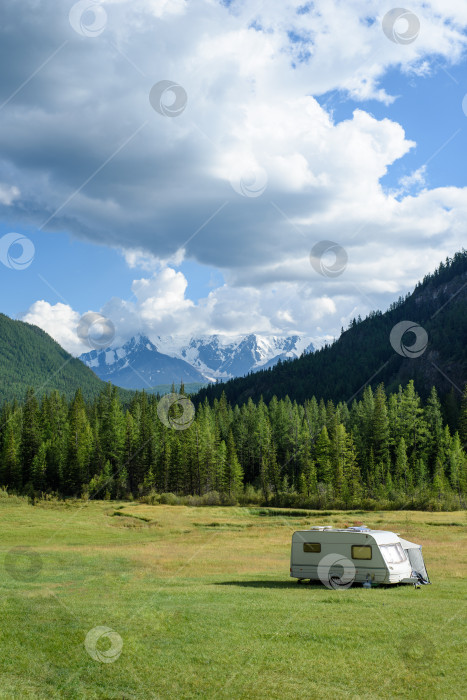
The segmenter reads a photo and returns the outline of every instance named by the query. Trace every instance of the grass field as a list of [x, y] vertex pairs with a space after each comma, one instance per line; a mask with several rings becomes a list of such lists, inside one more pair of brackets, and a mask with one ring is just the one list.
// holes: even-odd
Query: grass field
[[[0, 698], [294, 698], [467, 698], [465, 641], [467, 600], [467, 513], [360, 512], [301, 515], [265, 515], [258, 509], [173, 507], [101, 502], [71, 504], [41, 503], [33, 507], [15, 498], [0, 499], [1, 564], [0, 571]], [[412, 586], [337, 591], [297, 583], [288, 577], [291, 531], [319, 523], [341, 525], [357, 522], [382, 529], [393, 529], [408, 539], [421, 543], [432, 584], [416, 591]], [[102, 630], [87, 634], [99, 626], [114, 630], [96, 640]]]

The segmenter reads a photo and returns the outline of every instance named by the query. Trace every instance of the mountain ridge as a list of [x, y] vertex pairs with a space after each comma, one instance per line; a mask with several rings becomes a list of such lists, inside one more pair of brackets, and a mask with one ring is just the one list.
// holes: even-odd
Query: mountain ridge
[[144, 335], [137, 335], [122, 345], [83, 354], [79, 358], [102, 379], [126, 388], [139, 389], [180, 382], [205, 384], [219, 380], [223, 381], [235, 376], [243, 376], [260, 368], [270, 366], [281, 360], [299, 356], [304, 352], [311, 352], [315, 349], [310, 338], [296, 334], [289, 336], [250, 334], [242, 336], [224, 336], [218, 334], [211, 336], [157, 336], [152, 339]]
[[[300, 403], [313, 396], [327, 400], [351, 402], [368, 383], [374, 386], [382, 382], [391, 391], [413, 379], [420, 394], [425, 397], [434, 384], [443, 396], [452, 391], [459, 396], [467, 380], [467, 251], [463, 250], [439, 265], [436, 271], [419, 282], [412, 293], [392, 304], [386, 312], [373, 312], [363, 320], [356, 318], [332, 345], [326, 345], [311, 355], [285, 362], [247, 377], [229, 380], [220, 387], [203, 388], [196, 397], [196, 401], [219, 399], [223, 390], [231, 403], [243, 403], [250, 398], [257, 401], [262, 395], [266, 402], [273, 397], [283, 398], [287, 395]], [[391, 330], [402, 321], [410, 321], [426, 330], [429, 340], [426, 350], [417, 358], [401, 356], [390, 344]], [[409, 337], [405, 345], [412, 345]]]
[[73, 357], [42, 329], [37, 326], [18, 320], [14, 320], [0, 312], [0, 402], [23, 399], [28, 388], [32, 387], [39, 396], [57, 389], [70, 399], [79, 387], [86, 398], [95, 397], [106, 386], [97, 376], [78, 359]]
[[139, 335], [132, 338], [122, 346], [109, 348], [102, 350], [93, 350], [80, 356], [80, 360], [97, 374], [103, 381], [110, 381], [117, 386], [129, 389], [149, 389], [158, 385], [183, 382], [188, 383], [206, 383], [206, 378], [187, 363], [177, 358], [172, 358], [158, 351], [157, 347], [145, 335]]

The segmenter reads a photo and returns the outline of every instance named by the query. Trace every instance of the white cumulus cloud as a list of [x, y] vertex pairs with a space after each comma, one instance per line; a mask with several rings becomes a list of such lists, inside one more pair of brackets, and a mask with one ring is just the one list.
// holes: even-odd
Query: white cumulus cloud
[[[392, 3], [369, 0], [261, 3], [250, 0], [192, 3], [181, 0], [112, 0], [104, 3], [108, 21], [102, 34], [92, 39], [78, 35], [68, 23], [68, 9], [51, 0], [4, 1], [5, 20], [0, 28], [0, 59], [7, 68], [0, 140], [0, 182], [0, 203], [29, 224], [123, 250], [129, 266], [148, 275], [133, 282], [131, 301], [111, 297], [100, 311], [110, 317], [122, 336], [136, 333], [275, 332], [338, 333], [341, 317], [381, 307], [464, 244], [467, 221], [467, 189], [451, 187], [428, 189], [429, 171], [423, 165], [400, 182], [400, 192], [385, 191], [380, 180], [417, 145], [393, 119], [376, 117], [361, 108], [339, 123], [321, 98], [332, 93], [358, 100], [374, 99], [389, 106], [396, 98], [382, 82], [389, 69], [420, 76], [461, 60], [466, 48], [467, 8], [460, 0], [414, 0], [409, 7], [419, 20], [420, 34], [405, 46], [388, 39], [381, 24]], [[76, 311], [38, 301], [27, 313], [75, 354], [80, 349], [73, 335]], [[196, 304], [186, 296], [187, 280], [176, 268], [185, 258], [221, 270], [226, 282]], [[321, 240], [334, 241], [345, 248], [349, 260], [344, 273], [333, 280], [319, 275], [309, 266], [310, 249]], [[182, 86], [188, 98], [182, 112], [175, 119], [157, 113], [148, 102], [152, 85], [169, 80]], [[16, 90], [32, 74], [28, 89]], [[14, 45], [18, 60], [9, 60]], [[51, 56], [44, 69], [34, 72]]]

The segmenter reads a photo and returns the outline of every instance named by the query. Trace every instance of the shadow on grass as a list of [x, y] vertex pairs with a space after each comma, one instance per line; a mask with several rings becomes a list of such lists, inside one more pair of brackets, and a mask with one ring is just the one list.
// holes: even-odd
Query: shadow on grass
[[[214, 585], [229, 586], [249, 587], [258, 588], [270, 588], [274, 589], [297, 588], [301, 587], [294, 581], [267, 581], [249, 580], [247, 581], [228, 581], [218, 582]], [[323, 588], [323, 586], [319, 585], [304, 583], [301, 586], [309, 588]]]
[[[326, 587], [318, 582], [311, 583], [307, 580], [303, 580], [299, 585], [296, 580], [292, 581], [283, 581], [251, 580], [242, 581], [227, 581], [217, 582], [213, 585], [224, 586], [229, 586], [276, 589], [284, 589], [301, 588], [326, 590]], [[403, 584], [372, 584], [372, 590], [380, 589], [387, 590], [396, 590], [401, 587], [406, 588], [411, 588], [413, 587]], [[362, 589], [362, 584], [354, 584], [350, 589]]]

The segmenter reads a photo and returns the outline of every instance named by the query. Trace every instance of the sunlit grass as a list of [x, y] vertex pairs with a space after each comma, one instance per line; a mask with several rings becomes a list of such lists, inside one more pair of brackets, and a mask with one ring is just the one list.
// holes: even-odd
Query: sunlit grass
[[[0, 584], [0, 697], [9, 698], [361, 698], [465, 698], [465, 623], [467, 583], [467, 513], [362, 512], [315, 514], [262, 515], [254, 509], [138, 505], [134, 503], [40, 504], [33, 507], [3, 499], [0, 503], [1, 551]], [[421, 543], [432, 585], [416, 591], [412, 586], [334, 591], [319, 586], [298, 585], [288, 577], [291, 532], [319, 523], [343, 526], [359, 522], [380, 529], [393, 529], [404, 537]], [[87, 632], [98, 626], [110, 627], [123, 639], [122, 653], [113, 663], [102, 663], [90, 657], [84, 645]], [[29, 547], [40, 556], [41, 570], [29, 581], [5, 564], [5, 557], [14, 547]], [[102, 639], [96, 648], [104, 654], [111, 642]]]

